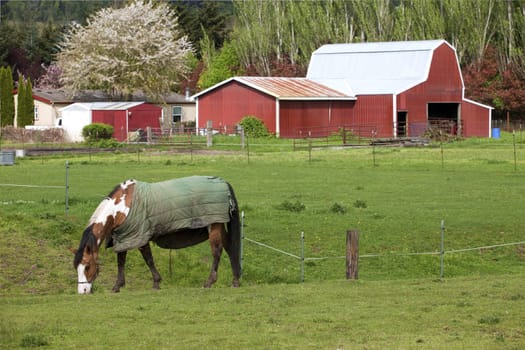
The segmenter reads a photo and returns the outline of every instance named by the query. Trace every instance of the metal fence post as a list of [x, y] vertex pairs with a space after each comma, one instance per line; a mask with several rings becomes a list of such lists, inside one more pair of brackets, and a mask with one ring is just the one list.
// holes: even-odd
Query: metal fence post
[[240, 254], [240, 258], [241, 276], [242, 274], [243, 269], [243, 265], [244, 255], [243, 257], [244, 251], [244, 220], [245, 214], [243, 210], [241, 213], [241, 235]]
[[301, 265], [300, 280], [302, 284], [304, 281], [304, 264], [305, 260], [304, 255], [304, 232], [301, 232], [301, 260], [300, 258]]
[[65, 176], [65, 215], [68, 216], [68, 201], [69, 183], [69, 165], [68, 161], [66, 161], [65, 166], [66, 173]]
[[444, 253], [445, 255], [444, 246], [444, 232], [445, 228], [444, 224], [444, 220], [441, 220], [441, 238], [440, 257], [440, 278], [443, 278], [444, 276]]

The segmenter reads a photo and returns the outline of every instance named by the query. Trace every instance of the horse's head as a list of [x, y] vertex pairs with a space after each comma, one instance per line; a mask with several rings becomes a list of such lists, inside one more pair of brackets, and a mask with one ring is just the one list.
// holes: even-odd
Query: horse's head
[[99, 268], [98, 265], [98, 258], [99, 246], [97, 242], [97, 239], [93, 233], [93, 225], [90, 225], [84, 232], [79, 248], [76, 252], [73, 264], [78, 274], [78, 294], [87, 294], [91, 293], [92, 285], [93, 282], [97, 276]]
[[93, 282], [97, 276], [99, 268], [98, 261], [99, 248], [102, 242], [106, 239], [110, 239], [112, 231], [118, 226], [124, 222], [130, 210], [134, 186], [134, 180], [129, 180], [121, 184], [117, 185], [114, 189], [99, 205], [92, 216], [87, 227], [84, 232], [78, 249], [75, 253], [74, 266], [78, 274], [78, 294], [85, 294], [91, 293]]

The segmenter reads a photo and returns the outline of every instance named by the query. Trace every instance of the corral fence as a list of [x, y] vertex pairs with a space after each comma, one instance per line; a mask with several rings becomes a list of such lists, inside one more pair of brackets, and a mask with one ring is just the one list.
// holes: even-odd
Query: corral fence
[[341, 256], [307, 257], [305, 254], [305, 243], [306, 237], [304, 232], [300, 232], [299, 238], [300, 242], [300, 253], [292, 253], [284, 250], [247, 237], [244, 231], [244, 211], [242, 214], [242, 238], [241, 261], [243, 261], [242, 254], [245, 242], [256, 245], [271, 251], [291, 258], [299, 262], [299, 268], [300, 272], [299, 279], [301, 283], [305, 281], [305, 266], [308, 261], [335, 260], [346, 260], [346, 279], [358, 279], [358, 267], [360, 259], [373, 258], [400, 257], [422, 256], [427, 255], [439, 257], [439, 276], [442, 280], [445, 276], [445, 255], [464, 253], [511, 246], [525, 245], [525, 241], [514, 242], [474, 247], [469, 247], [445, 250], [445, 223], [442, 219], [440, 226], [440, 245], [435, 251], [419, 252], [391, 252], [384, 254], [377, 253], [359, 254], [359, 230], [348, 230], [346, 233], [346, 254]]
[[[307, 147], [371, 145], [375, 143], [384, 143], [391, 139], [405, 140], [410, 139], [427, 139], [436, 135], [459, 135], [463, 125], [446, 119], [433, 119], [426, 122], [401, 123], [395, 123], [385, 129], [389, 135], [391, 130], [396, 130], [396, 137], [378, 137], [378, 126], [374, 124], [358, 123], [354, 124], [331, 126], [316, 126], [297, 128], [282, 137], [293, 139], [294, 149], [303, 149]], [[210, 123], [206, 128], [189, 127], [182, 125], [166, 128], [155, 128], [149, 127], [131, 131], [126, 142], [133, 143], [161, 144], [190, 148], [200, 148], [212, 145], [209, 139], [216, 135], [240, 136], [242, 140], [241, 146], [245, 147], [243, 128], [239, 125], [225, 125], [213, 128]], [[202, 136], [206, 136], [205, 140]]]

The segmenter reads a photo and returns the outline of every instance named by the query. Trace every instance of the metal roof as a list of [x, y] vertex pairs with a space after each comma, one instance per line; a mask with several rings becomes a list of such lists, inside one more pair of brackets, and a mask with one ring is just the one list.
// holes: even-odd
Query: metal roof
[[325, 45], [313, 52], [307, 74], [307, 78], [348, 94], [360, 95], [365, 94], [396, 94], [406, 90], [426, 80], [430, 69], [433, 51], [442, 44], [450, 45], [444, 40], [427, 40], [425, 41], [381, 42], [368, 43], [334, 44]]
[[60, 111], [71, 110], [126, 110], [133, 107], [140, 105], [144, 103], [143, 101], [139, 102], [98, 102], [84, 103], [78, 102], [80, 103], [74, 103], [70, 105], [60, 109]]
[[355, 100], [355, 96], [337, 90], [310, 79], [304, 78], [270, 77], [264, 77], [245, 76], [241, 77], [233, 77], [200, 92], [192, 97], [198, 97], [220, 86], [235, 80], [240, 83], [272, 96], [281, 100]]
[[[84, 102], [88, 103], [95, 102], [105, 102], [113, 99], [110, 95], [100, 90], [85, 90], [77, 92], [72, 96], [63, 89], [45, 88], [33, 88], [33, 95], [35, 99], [50, 104], [65, 104], [79, 102]], [[152, 99], [142, 91], [136, 91], [127, 99], [136, 102], [143, 102], [158, 103], [163, 102], [171, 104], [185, 104], [192, 104], [195, 103], [183, 95], [173, 92], [166, 93], [159, 97], [159, 100]]]

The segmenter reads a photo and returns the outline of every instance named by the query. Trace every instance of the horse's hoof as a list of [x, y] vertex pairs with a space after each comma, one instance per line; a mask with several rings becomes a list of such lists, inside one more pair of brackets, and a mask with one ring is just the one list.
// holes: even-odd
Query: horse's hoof
[[120, 292], [120, 288], [113, 288], [112, 291], [114, 293], [119, 293]]

